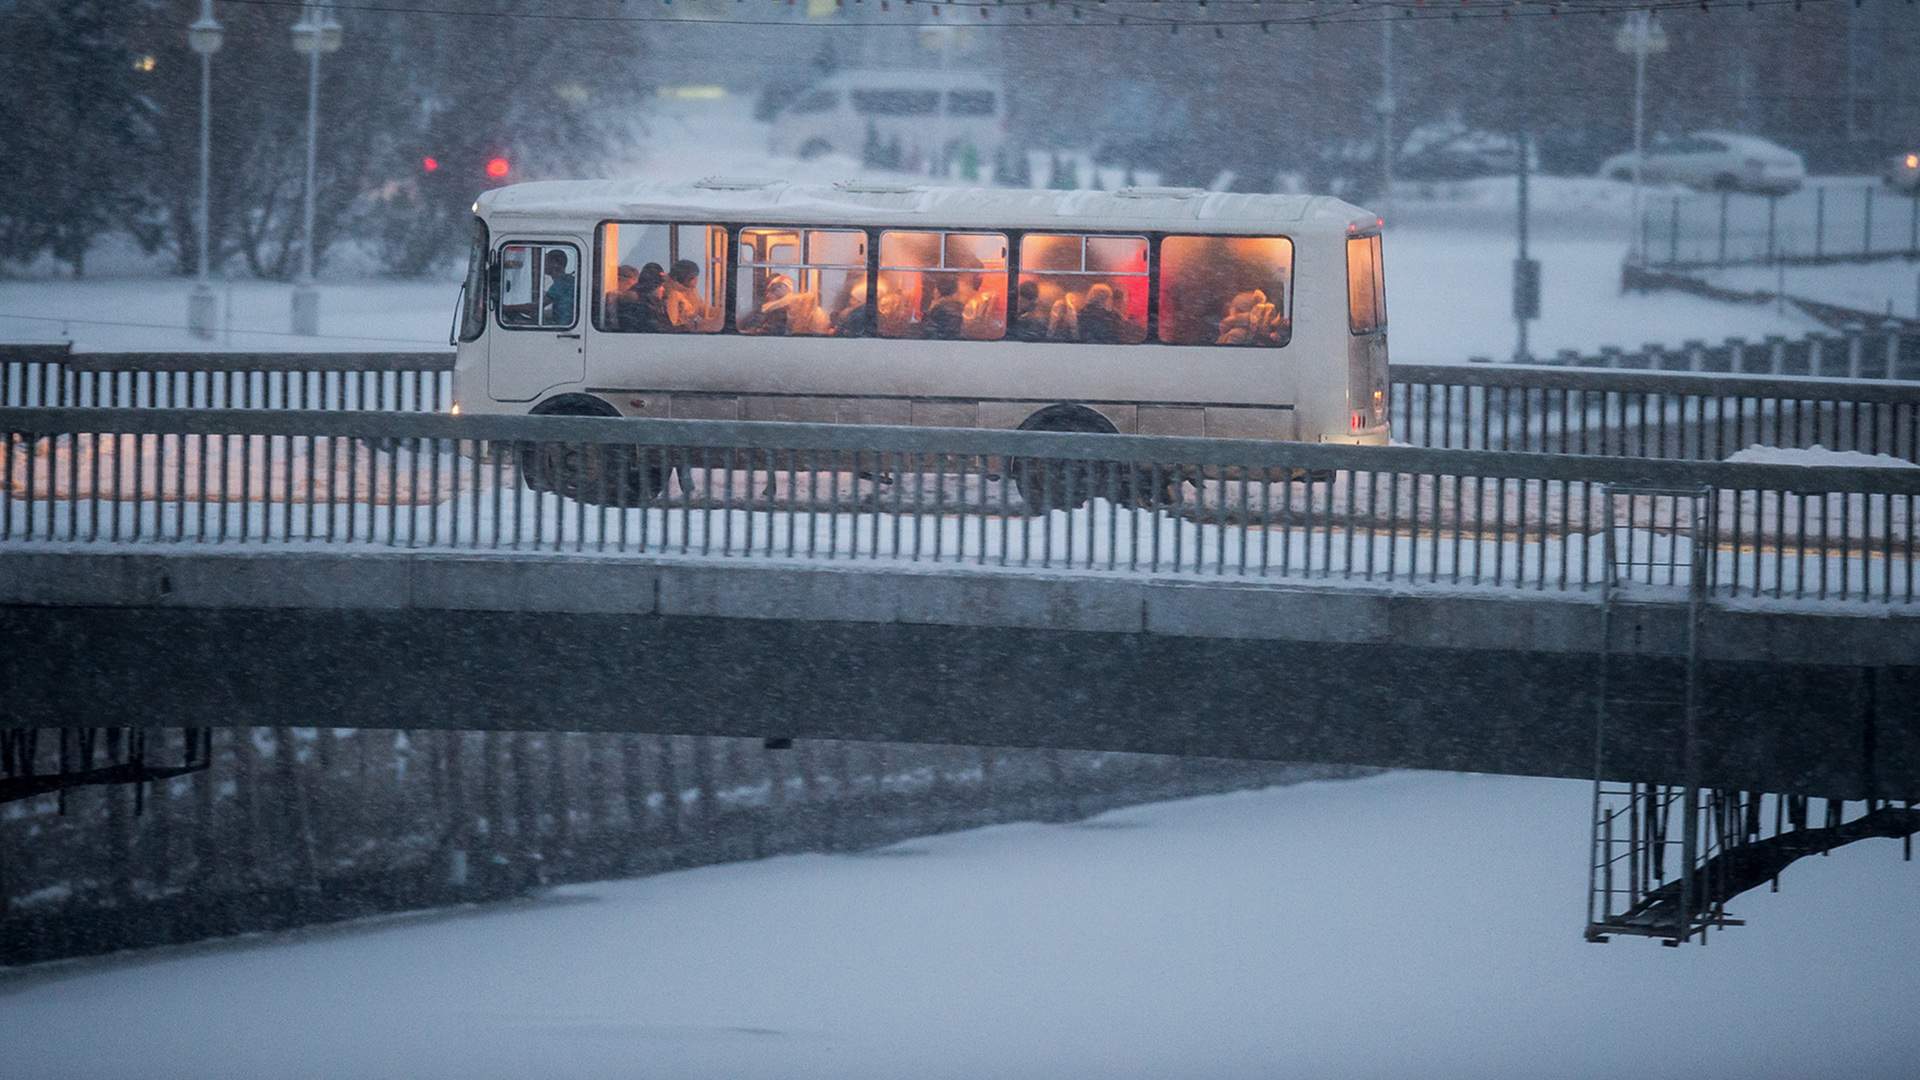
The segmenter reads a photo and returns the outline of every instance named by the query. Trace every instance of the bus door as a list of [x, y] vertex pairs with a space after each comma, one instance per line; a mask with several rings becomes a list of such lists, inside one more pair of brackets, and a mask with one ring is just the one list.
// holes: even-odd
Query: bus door
[[584, 380], [585, 366], [582, 345], [581, 260], [577, 243], [557, 240], [510, 239], [499, 244], [494, 260], [494, 327], [488, 350], [488, 396], [501, 401], [530, 401], [553, 387]]
[[1367, 433], [1387, 425], [1389, 376], [1381, 237], [1377, 233], [1351, 237], [1346, 241], [1349, 309], [1348, 372], [1349, 434]]

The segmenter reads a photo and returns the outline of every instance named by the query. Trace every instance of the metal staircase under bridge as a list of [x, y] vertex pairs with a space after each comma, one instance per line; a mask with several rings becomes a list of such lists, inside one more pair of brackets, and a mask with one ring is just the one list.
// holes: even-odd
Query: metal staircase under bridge
[[[1586, 938], [1602, 944], [1615, 934], [1648, 937], [1674, 947], [1697, 936], [1703, 946], [1711, 929], [1744, 924], [1727, 910], [1732, 899], [1764, 884], [1777, 891], [1781, 872], [1797, 860], [1873, 837], [1902, 838], [1904, 858], [1912, 860], [1913, 835], [1920, 830], [1920, 808], [1869, 799], [1850, 821], [1843, 800], [1700, 787], [1698, 782], [1699, 702], [1699, 628], [1709, 601], [1709, 520], [1716, 506], [1710, 488], [1682, 489], [1611, 485], [1605, 491], [1606, 572], [1603, 579]], [[1612, 671], [1619, 603], [1638, 599], [1678, 600], [1688, 606], [1686, 653], [1680, 674], [1661, 685], [1627, 684]], [[1608, 780], [1608, 720], [1631, 709], [1666, 714], [1682, 744], [1683, 784], [1659, 784]]]

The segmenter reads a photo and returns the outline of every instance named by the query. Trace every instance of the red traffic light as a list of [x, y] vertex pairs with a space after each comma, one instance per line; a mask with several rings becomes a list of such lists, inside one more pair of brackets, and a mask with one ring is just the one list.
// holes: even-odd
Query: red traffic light
[[485, 172], [488, 177], [495, 179], [505, 178], [511, 169], [508, 160], [503, 157], [493, 157], [485, 163]]
[[426, 156], [421, 159], [421, 164], [423, 171], [430, 173], [437, 171], [440, 165], [436, 157], [432, 156]]

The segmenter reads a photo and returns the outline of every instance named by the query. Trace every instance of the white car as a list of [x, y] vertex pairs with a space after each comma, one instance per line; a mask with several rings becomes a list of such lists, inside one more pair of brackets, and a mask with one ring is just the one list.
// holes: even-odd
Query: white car
[[956, 153], [969, 145], [982, 161], [990, 161], [1006, 140], [1005, 80], [975, 72], [864, 69], [837, 72], [799, 94], [773, 117], [770, 149], [775, 153], [809, 159], [833, 152], [859, 158], [870, 137], [901, 158], [892, 167], [908, 169], [940, 152], [942, 145]]
[[[1799, 189], [1807, 174], [1802, 156], [1760, 137], [1724, 131], [1703, 131], [1680, 137], [1658, 139], [1648, 148], [1642, 167], [1642, 179], [1651, 183], [1679, 183], [1706, 190], [1739, 191], [1784, 194]], [[1598, 175], [1617, 180], [1631, 180], [1635, 155], [1629, 151], [1605, 160]]]
[[1910, 191], [1920, 191], [1920, 152], [1910, 151], [1892, 156], [1889, 160], [1885, 175], [1887, 185], [1897, 190]]

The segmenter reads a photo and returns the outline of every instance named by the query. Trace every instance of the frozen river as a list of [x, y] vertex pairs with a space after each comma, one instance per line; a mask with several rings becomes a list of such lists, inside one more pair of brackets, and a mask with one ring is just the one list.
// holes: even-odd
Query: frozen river
[[460, 1077], [1358, 1077], [1909, 1077], [1920, 1050], [1911, 990], [1920, 959], [1920, 868], [1902, 863], [1896, 841], [1873, 841], [1790, 869], [1778, 894], [1757, 893], [1732, 905], [1751, 924], [1677, 951], [1634, 940], [1595, 947], [1580, 940], [1589, 787], [1581, 783], [1438, 774], [1394, 774], [1124, 809], [1078, 825], [1014, 825], [919, 840], [860, 855], [798, 856], [563, 889], [522, 904], [405, 917], [0, 975], [0, 1035], [11, 1075], [23, 1077]]

